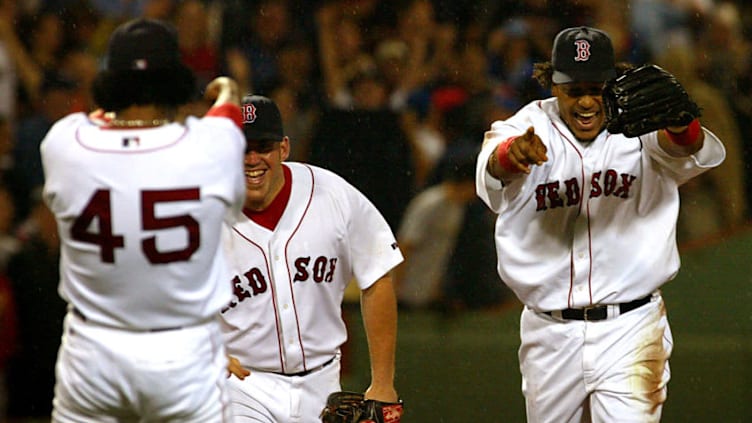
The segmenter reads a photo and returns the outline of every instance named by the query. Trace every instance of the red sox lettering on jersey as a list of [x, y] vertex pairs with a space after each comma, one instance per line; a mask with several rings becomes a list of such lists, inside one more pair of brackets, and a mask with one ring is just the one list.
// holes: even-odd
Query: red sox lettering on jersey
[[[318, 283], [331, 283], [334, 279], [334, 272], [336, 268], [337, 258], [333, 257], [329, 258], [322, 256], [313, 259], [310, 256], [306, 257], [299, 257], [293, 260], [294, 266], [296, 272], [293, 277], [293, 283], [309, 282]], [[230, 309], [235, 307], [246, 299], [260, 295], [268, 292], [268, 287], [269, 283], [260, 268], [254, 267], [243, 273], [243, 279], [239, 276], [235, 276], [232, 281], [235, 298], [229, 305], [222, 310], [223, 313]]]
[[[573, 177], [562, 181], [555, 181], [539, 185], [535, 188], [536, 210], [543, 211], [550, 208], [576, 206], [580, 204], [582, 197], [582, 192], [577, 178]], [[637, 176], [626, 173], [619, 173], [612, 168], [606, 171], [593, 173], [590, 181], [591, 185], [589, 198], [608, 197], [613, 197], [625, 199], [629, 198], [631, 187]]]
[[293, 162], [284, 162], [294, 181], [287, 206], [275, 228], [271, 231], [243, 216], [235, 226], [224, 228], [223, 243], [232, 269], [234, 297], [221, 314], [226, 335], [228, 354], [235, 357], [248, 368], [275, 372], [292, 373], [309, 369], [330, 360], [348, 336], [339, 312], [346, 286], [352, 281], [364, 290], [403, 260], [389, 226], [369, 200], [340, 177], [324, 169]]

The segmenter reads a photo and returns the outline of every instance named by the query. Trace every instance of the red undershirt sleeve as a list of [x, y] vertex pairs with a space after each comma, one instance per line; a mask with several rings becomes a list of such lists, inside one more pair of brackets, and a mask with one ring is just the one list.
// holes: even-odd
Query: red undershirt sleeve
[[240, 107], [234, 104], [230, 103], [225, 103], [220, 105], [211, 107], [207, 112], [205, 116], [224, 117], [231, 119], [238, 127], [242, 129], [243, 125], [242, 113]]

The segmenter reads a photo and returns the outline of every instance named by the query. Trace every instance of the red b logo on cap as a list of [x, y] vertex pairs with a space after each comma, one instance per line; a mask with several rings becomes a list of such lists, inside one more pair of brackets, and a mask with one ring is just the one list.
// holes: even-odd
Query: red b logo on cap
[[253, 123], [256, 119], [257, 115], [256, 114], [256, 108], [254, 104], [243, 104], [243, 110], [242, 108], [243, 118], [243, 122], [244, 124], [249, 123]]
[[577, 62], [581, 62], [588, 61], [590, 57], [590, 43], [586, 40], [579, 39], [581, 40], [575, 40], [574, 43], [576, 47], [576, 55], [574, 59]]

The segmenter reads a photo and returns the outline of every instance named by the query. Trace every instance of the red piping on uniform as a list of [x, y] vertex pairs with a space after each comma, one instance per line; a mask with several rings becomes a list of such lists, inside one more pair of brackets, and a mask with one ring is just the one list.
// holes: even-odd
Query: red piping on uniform
[[[142, 154], [165, 149], [172, 147], [181, 141], [188, 133], [188, 128], [184, 128], [183, 133], [172, 142], [168, 144], [157, 147], [149, 148], [141, 148], [137, 149], [120, 151], [96, 148], [91, 147], [83, 143], [79, 133], [81, 128], [79, 127], [76, 131], [75, 140], [83, 149], [99, 153], [118, 154]], [[138, 129], [153, 129], [156, 127], [151, 127], [149, 128], [131, 128], [128, 130], [135, 134]], [[102, 130], [110, 130], [110, 128], [99, 127]], [[126, 128], [116, 128], [122, 130]]]
[[312, 200], [315, 184], [312, 170], [307, 164], [306, 167], [311, 174], [311, 188], [308, 201], [297, 225], [288, 239], [285, 245], [285, 261], [287, 266], [288, 280], [290, 287], [293, 308], [298, 328], [298, 337], [302, 355], [303, 367], [304, 371], [307, 371], [306, 358], [305, 350], [303, 346], [302, 338], [299, 319], [297, 311], [292, 279], [290, 275], [292, 275], [288, 259], [287, 258], [289, 245], [292, 239], [302, 225], [302, 222], [310, 207]]
[[[577, 216], [581, 215], [582, 211], [582, 205], [585, 200], [584, 196], [586, 183], [585, 176], [585, 169], [583, 164], [583, 158], [581, 153], [575, 144], [568, 138], [564, 132], [560, 131], [554, 123], [553, 126], [563, 139], [574, 149], [581, 161], [581, 181], [582, 179], [580, 198], [580, 204], [578, 205]], [[574, 250], [573, 247], [570, 251], [570, 282], [569, 286], [568, 299], [567, 303], [569, 308], [573, 306], [572, 294], [574, 281]], [[592, 256], [590, 238], [589, 202], [586, 216], [588, 225], [588, 237], [589, 243], [588, 247], [590, 256], [588, 280], [589, 285], [592, 271]], [[592, 293], [590, 293], [591, 301], [592, 304]]]
[[233, 231], [237, 233], [242, 238], [259, 249], [260, 250], [265, 262], [267, 275], [271, 276], [269, 284], [272, 297], [272, 303], [274, 310], [276, 330], [277, 331], [278, 349], [280, 361], [280, 367], [284, 373], [284, 365], [282, 345], [283, 341], [281, 338], [281, 332], [279, 325], [279, 316], [275, 291], [275, 283], [266, 254], [261, 246], [245, 236], [233, 226]]
[[570, 279], [568, 295], [568, 299], [567, 301], [568, 307], [572, 307], [573, 302], [572, 301], [572, 296], [574, 276], [574, 250], [570, 248]]
[[589, 297], [589, 302], [592, 306], [593, 303], [592, 288], [592, 274], [593, 266], [592, 243], [591, 225], [590, 218], [590, 213], [589, 200], [587, 206], [587, 217], [588, 239], [589, 265], [588, 281]]

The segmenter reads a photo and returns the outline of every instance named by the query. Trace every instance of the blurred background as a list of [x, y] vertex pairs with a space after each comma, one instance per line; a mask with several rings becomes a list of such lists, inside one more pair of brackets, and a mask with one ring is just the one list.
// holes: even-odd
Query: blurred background
[[[752, 4], [739, 0], [315, 0], [0, 0], [0, 422], [49, 421], [55, 361], [65, 307], [56, 290], [58, 253], [55, 223], [39, 196], [44, 180], [38, 146], [53, 122], [71, 112], [93, 110], [89, 87], [100, 67], [110, 33], [121, 22], [139, 16], [168, 20], [177, 27], [182, 55], [197, 75], [196, 100], [180, 113], [201, 115], [208, 105], [200, 97], [206, 83], [220, 74], [237, 78], [244, 91], [270, 96], [279, 104], [292, 147], [291, 160], [311, 162], [337, 172], [366, 194], [383, 213], [399, 240], [407, 260], [396, 272], [401, 313], [398, 352], [398, 387], [408, 406], [407, 422], [525, 421], [517, 360], [519, 304], [496, 276], [492, 235], [493, 217], [474, 195], [470, 167], [490, 122], [508, 117], [527, 102], [550, 95], [531, 78], [533, 63], [549, 60], [553, 36], [565, 26], [592, 25], [610, 33], [619, 60], [636, 64], [657, 63], [676, 75], [703, 109], [702, 123], [722, 138], [729, 154], [724, 164], [681, 187], [682, 205], [678, 231], [683, 261], [681, 273], [664, 290], [676, 342], [664, 422], [745, 422], [752, 413], [752, 311], [750, 207], [752, 179]], [[367, 357], [355, 296], [344, 307], [352, 335], [345, 349], [344, 379], [348, 388], [363, 391], [368, 380]]]

